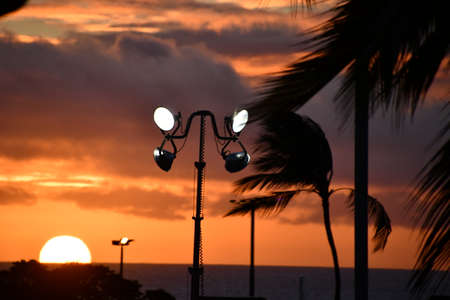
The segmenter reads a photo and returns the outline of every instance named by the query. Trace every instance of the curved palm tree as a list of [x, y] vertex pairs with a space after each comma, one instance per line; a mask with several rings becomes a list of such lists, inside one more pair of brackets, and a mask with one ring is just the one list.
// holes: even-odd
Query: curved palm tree
[[[301, 107], [330, 82], [336, 78], [342, 78], [341, 88], [336, 95], [335, 100], [346, 121], [354, 112], [355, 128], [355, 188], [356, 192], [355, 225], [355, 295], [357, 299], [367, 299], [367, 247], [367, 216], [366, 207], [368, 178], [368, 118], [379, 108], [386, 110], [393, 110], [400, 121], [405, 113], [414, 114], [415, 110], [423, 101], [439, 68], [449, 57], [450, 50], [449, 19], [441, 1], [424, 2], [417, 0], [387, 0], [375, 1], [341, 0], [330, 11], [331, 17], [324, 23], [312, 31], [313, 35], [307, 41], [302, 43], [303, 49], [311, 52], [291, 65], [285, 70], [267, 82], [260, 98], [249, 106], [254, 120], [261, 120], [280, 110], [295, 110]], [[431, 210], [426, 212], [431, 220], [436, 218], [436, 214]], [[423, 279], [420, 284], [426, 285], [427, 280]], [[426, 248], [422, 243], [421, 252]], [[308, 4], [315, 2], [304, 0]], [[423, 265], [418, 261], [417, 267]], [[447, 60], [447, 71], [450, 64]], [[429, 240], [429, 244], [437, 240]]]
[[[256, 169], [258, 173], [241, 179], [235, 182], [235, 192], [242, 193], [257, 189], [268, 192], [267, 195], [248, 198], [241, 202], [228, 212], [225, 216], [246, 214], [255, 209], [267, 214], [283, 210], [293, 198], [301, 193], [314, 193], [318, 195], [322, 202], [323, 215], [327, 238], [332, 254], [335, 278], [335, 300], [340, 299], [340, 273], [337, 252], [331, 228], [329, 202], [331, 195], [341, 190], [350, 190], [349, 201], [350, 208], [354, 206], [354, 193], [352, 189], [340, 188], [334, 190], [330, 188], [333, 172], [332, 154], [327, 140], [319, 125], [310, 119], [291, 112], [285, 112], [264, 121], [264, 131], [257, 142], [257, 152], [258, 156], [254, 163]], [[382, 205], [374, 197], [369, 197], [370, 217], [374, 219], [376, 232], [373, 239], [376, 242], [374, 252], [384, 248], [391, 230], [390, 220]]]

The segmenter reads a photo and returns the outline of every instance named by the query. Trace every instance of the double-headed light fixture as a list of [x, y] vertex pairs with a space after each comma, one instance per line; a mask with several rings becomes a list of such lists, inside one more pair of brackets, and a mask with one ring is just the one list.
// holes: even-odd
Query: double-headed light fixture
[[120, 256], [120, 269], [119, 274], [122, 278], [123, 276], [123, 247], [125, 246], [127, 246], [133, 241], [135, 240], [131, 239], [126, 238], [128, 237], [123, 237], [119, 240], [112, 240], [112, 245], [116, 246], [120, 246], [121, 251]]
[[[175, 115], [166, 108], [162, 107], [158, 107], [154, 112], [154, 120], [164, 136], [162, 144], [154, 150], [154, 157], [155, 161], [160, 168], [165, 171], [169, 171], [177, 154], [178, 150], [174, 142], [175, 139], [183, 139], [187, 138], [194, 117], [200, 116], [200, 133], [199, 160], [194, 164], [197, 170], [196, 207], [194, 221], [194, 244], [193, 267], [189, 269], [191, 276], [191, 300], [198, 300], [200, 293], [200, 284], [203, 272], [202, 264], [201, 229], [200, 223], [203, 218], [202, 210], [204, 175], [205, 162], [204, 157], [206, 117], [210, 117], [212, 122], [213, 129], [216, 139], [224, 141], [223, 146], [221, 151], [221, 155], [225, 161], [225, 166], [226, 170], [232, 173], [237, 172], [245, 168], [250, 161], [250, 157], [245, 148], [239, 140], [239, 136], [248, 121], [248, 113], [245, 109], [236, 113], [231, 117], [225, 117], [224, 123], [225, 127], [225, 136], [221, 136], [218, 131], [214, 115], [209, 111], [204, 110], [195, 112], [191, 114], [187, 122], [186, 129], [177, 136], [177, 133], [181, 127], [181, 113]], [[241, 151], [233, 153], [227, 149], [233, 144], [240, 145]], [[172, 152], [164, 149], [166, 142], [172, 146]]]
[[[245, 109], [233, 114], [233, 117], [225, 117], [225, 127], [227, 136], [221, 136], [218, 132], [214, 115], [208, 111], [198, 111], [193, 113], [189, 118], [187, 123], [185, 132], [180, 135], [176, 135], [181, 126], [181, 114], [173, 114], [169, 109], [162, 107], [158, 107], [154, 112], [154, 121], [164, 135], [164, 139], [161, 145], [154, 150], [154, 157], [155, 161], [160, 168], [165, 171], [169, 171], [176, 156], [178, 150], [173, 140], [186, 138], [190, 128], [192, 120], [196, 115], [201, 117], [210, 116], [212, 121], [213, 128], [215, 135], [218, 139], [227, 141], [222, 148], [221, 154], [225, 162], [225, 166], [226, 170], [232, 173], [237, 172], [245, 168], [248, 164], [250, 160], [250, 156], [243, 145], [239, 140], [239, 135], [245, 126], [248, 120], [248, 113]], [[242, 151], [232, 153], [226, 149], [232, 143], [236, 143], [240, 146]], [[174, 152], [163, 149], [166, 142], [170, 142]]]

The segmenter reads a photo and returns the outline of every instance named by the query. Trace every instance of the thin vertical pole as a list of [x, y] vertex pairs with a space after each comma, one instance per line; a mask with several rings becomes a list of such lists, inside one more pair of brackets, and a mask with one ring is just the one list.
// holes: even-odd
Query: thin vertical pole
[[201, 233], [202, 208], [203, 187], [204, 177], [204, 169], [206, 164], [204, 160], [205, 134], [205, 116], [202, 113], [200, 123], [200, 134], [199, 157], [199, 161], [194, 163], [197, 170], [197, 186], [196, 209], [196, 213], [194, 218], [194, 244], [193, 263], [193, 267], [189, 269], [191, 276], [191, 300], [197, 300], [199, 296], [200, 292], [200, 277], [203, 271], [202, 267], [200, 267], [200, 255]]
[[121, 243], [120, 250], [121, 248], [120, 259], [120, 277], [124, 278], [123, 277], [123, 246]]
[[299, 300], [303, 300], [305, 299], [304, 296], [304, 278], [305, 277], [301, 276], [299, 278]]
[[358, 300], [368, 300], [368, 206], [367, 202], [368, 188], [368, 140], [369, 98], [368, 75], [367, 64], [364, 59], [360, 59], [357, 63], [357, 75], [355, 91], [355, 179], [355, 225], [355, 299]]
[[250, 297], [254, 297], [255, 293], [255, 278], [254, 257], [255, 248], [254, 250], [255, 227], [255, 209], [253, 204], [252, 202], [251, 217], [251, 234], [250, 259], [249, 280], [249, 293]]

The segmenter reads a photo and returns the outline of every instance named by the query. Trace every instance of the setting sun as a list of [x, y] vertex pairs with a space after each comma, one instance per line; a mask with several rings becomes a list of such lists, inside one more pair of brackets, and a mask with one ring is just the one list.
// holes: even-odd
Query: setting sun
[[69, 236], [64, 235], [55, 237], [47, 241], [40, 251], [39, 261], [42, 263], [91, 263], [91, 255], [89, 250], [85, 243], [80, 239], [75, 237]]

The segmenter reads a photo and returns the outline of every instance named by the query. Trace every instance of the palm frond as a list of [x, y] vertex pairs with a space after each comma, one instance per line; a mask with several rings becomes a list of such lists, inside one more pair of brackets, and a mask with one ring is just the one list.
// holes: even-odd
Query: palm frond
[[[437, 289], [445, 278], [448, 278], [448, 272], [450, 265], [450, 229], [450, 178], [449, 174], [450, 166], [450, 138], [438, 151], [426, 165], [419, 174], [420, 178], [418, 185], [410, 197], [410, 206], [415, 208], [417, 215], [414, 219], [416, 224], [421, 230], [422, 239], [421, 240], [419, 253], [414, 267], [415, 271], [409, 283], [413, 292], [419, 294], [428, 288], [433, 289]], [[437, 280], [434, 274], [434, 270], [444, 270]]]
[[224, 216], [245, 215], [250, 212], [254, 209], [264, 215], [278, 214], [287, 206], [294, 196], [302, 192], [313, 192], [310, 190], [296, 190], [292, 191], [282, 191], [272, 192], [270, 195], [257, 197], [251, 197], [240, 200], [232, 209], [227, 212]]
[[393, 109], [399, 118], [406, 112], [413, 114], [417, 107], [423, 100], [441, 64], [450, 53], [450, 37], [448, 30], [450, 23], [447, 14], [438, 1], [425, 5], [421, 1], [391, 0], [384, 0], [367, 3], [354, 0], [339, 1], [329, 12], [333, 16], [318, 27], [307, 33], [313, 35], [301, 43], [301, 50], [310, 52], [266, 82], [260, 97], [248, 106], [255, 120], [261, 120], [283, 110], [295, 110], [303, 106], [318, 92], [341, 73], [344, 79], [335, 100], [343, 115], [343, 120], [350, 120], [354, 107], [354, 87], [357, 77], [355, 62], [362, 58], [368, 62], [370, 105], [372, 114], [379, 108], [386, 110]]
[[331, 150], [325, 135], [318, 124], [307, 117], [301, 116], [292, 112], [285, 112], [273, 118], [267, 119], [262, 123], [264, 131], [256, 143], [255, 159], [253, 165], [259, 173], [242, 179], [235, 182], [236, 192], [245, 192], [259, 187], [260, 189], [285, 188], [290, 186], [295, 188], [308, 186], [328, 188], [329, 181], [331, 180], [332, 168], [332, 157]]
[[249, 111], [250, 121], [262, 120], [278, 114], [286, 110], [294, 111], [301, 107], [330, 82], [351, 62], [351, 58], [347, 55], [343, 56], [341, 51], [337, 50], [331, 57], [323, 54], [315, 54], [314, 57], [308, 55], [303, 57], [272, 78], [266, 81], [259, 97], [253, 102], [246, 106]]
[[[442, 62], [449, 54], [450, 38], [447, 31], [450, 24], [446, 15], [437, 3], [426, 5], [419, 1], [409, 1], [398, 0], [394, 1], [378, 1], [372, 5], [365, 5], [356, 1], [348, 1], [342, 8], [341, 12], [345, 17], [345, 24], [340, 32], [336, 26], [330, 27], [332, 31], [338, 32], [334, 37], [339, 40], [348, 35], [359, 41], [351, 45], [358, 49], [352, 63], [348, 67], [343, 84], [336, 98], [337, 103], [344, 114], [344, 118], [352, 114], [354, 107], [354, 85], [357, 78], [357, 74], [354, 62], [363, 57], [369, 61], [367, 68], [369, 75], [370, 105], [372, 114], [379, 108], [386, 110], [391, 109], [396, 112], [397, 120], [401, 122], [404, 112], [414, 113], [417, 107], [423, 100]], [[359, 16], [354, 17], [356, 11]]]
[[260, 190], [266, 190], [287, 188], [295, 186], [296, 187], [300, 187], [304, 186], [301, 182], [295, 181], [297, 180], [291, 181], [287, 180], [286, 178], [279, 174], [267, 173], [262, 174], [257, 174], [248, 176], [240, 179], [234, 182], [235, 190], [234, 188], [234, 193], [242, 193], [247, 192], [253, 190], [257, 188]]
[[[373, 221], [374, 230], [375, 232], [371, 240], [375, 243], [373, 250], [374, 253], [380, 250], [384, 250], [390, 234], [392, 231], [391, 222], [389, 217], [383, 205], [375, 198], [369, 195], [368, 196], [368, 217], [370, 221]], [[347, 203], [353, 211], [355, 204], [355, 194], [352, 188], [349, 194]]]

